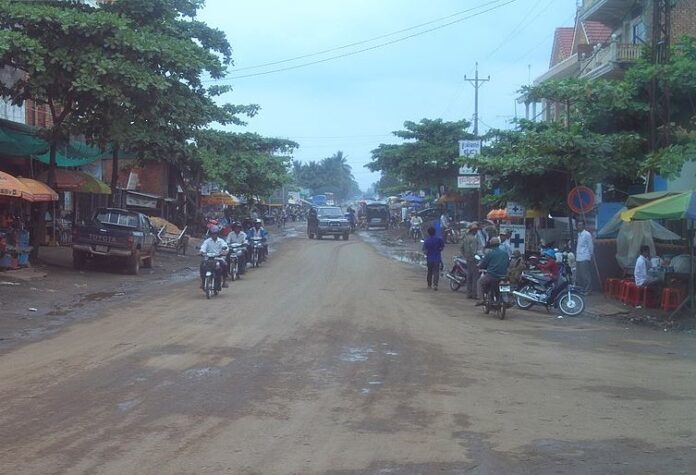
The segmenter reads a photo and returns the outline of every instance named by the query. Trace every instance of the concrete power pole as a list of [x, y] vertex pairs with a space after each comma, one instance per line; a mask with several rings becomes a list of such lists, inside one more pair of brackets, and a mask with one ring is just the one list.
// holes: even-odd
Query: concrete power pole
[[478, 64], [476, 61], [476, 66], [475, 77], [471, 79], [464, 76], [465, 81], [471, 83], [475, 90], [475, 104], [474, 125], [474, 129], [473, 133], [478, 139], [479, 133], [478, 125], [479, 119], [479, 89], [482, 84], [491, 80], [489, 75], [486, 79], [479, 78]]

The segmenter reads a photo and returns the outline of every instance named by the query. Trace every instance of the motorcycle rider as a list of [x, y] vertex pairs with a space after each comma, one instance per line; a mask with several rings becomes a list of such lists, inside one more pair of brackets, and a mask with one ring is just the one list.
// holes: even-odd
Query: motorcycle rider
[[[209, 230], [210, 237], [207, 238], [202, 244], [200, 248], [200, 254], [206, 258], [209, 253], [218, 256], [225, 256], [228, 250], [226, 242], [219, 237], [220, 229], [218, 226], [212, 226]], [[216, 281], [219, 281], [222, 276], [222, 287], [228, 287], [225, 279], [227, 275], [227, 266], [222, 264], [220, 271], [216, 270]], [[205, 276], [204, 263], [202, 262], [200, 266], [201, 288], [202, 290], [204, 288]], [[219, 273], [223, 274], [220, 277]]]
[[356, 228], [357, 222], [355, 210], [351, 207], [347, 207], [348, 220], [350, 224], [351, 230], [353, 232], [354, 232]]
[[552, 244], [548, 244], [546, 248], [542, 252], [542, 256], [547, 259], [544, 261], [540, 261], [538, 265], [537, 264], [538, 269], [544, 271], [551, 279], [549, 287], [547, 290], [547, 295], [551, 296], [559, 283], [561, 276], [561, 269], [556, 259], [555, 251]]
[[234, 222], [232, 225], [232, 231], [227, 236], [226, 240], [231, 252], [231, 244], [239, 244], [244, 245], [242, 253], [238, 258], [239, 275], [245, 274], [245, 272], [247, 257], [247, 247], [248, 243], [247, 238], [247, 234], [242, 230], [242, 226], [240, 222]]
[[491, 237], [489, 244], [490, 250], [480, 262], [478, 267], [487, 271], [478, 279], [477, 290], [479, 300], [475, 306], [484, 306], [484, 297], [490, 289], [492, 285], [497, 285], [499, 281], [507, 276], [509, 264], [509, 258], [507, 252], [500, 248], [500, 239], [497, 237]]
[[478, 251], [478, 243], [476, 235], [478, 230], [478, 223], [473, 222], [468, 225], [467, 233], [463, 237], [461, 248], [462, 257], [467, 261], [467, 297], [470, 299], [477, 299], [476, 291], [477, 292], [476, 284], [478, 269], [475, 257]]
[[[410, 221], [410, 226], [409, 235], [413, 235], [416, 229], [422, 229], [423, 219], [414, 212], [411, 214]], [[421, 235], [422, 237], [422, 232]]]
[[[247, 231], [247, 236], [250, 241], [252, 237], [253, 238], [258, 237], [262, 238], [263, 245], [261, 254], [259, 257], [260, 260], [264, 260], [268, 254], [268, 244], [267, 246], [268, 233], [262, 225], [261, 219], [256, 219], [253, 224], [253, 227]], [[248, 251], [251, 252], [251, 250]]]

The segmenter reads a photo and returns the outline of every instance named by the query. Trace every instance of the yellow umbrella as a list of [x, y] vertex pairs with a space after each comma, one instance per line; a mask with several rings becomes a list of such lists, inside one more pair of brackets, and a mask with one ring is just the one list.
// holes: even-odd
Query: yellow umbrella
[[28, 187], [18, 179], [11, 175], [0, 171], [0, 195], [5, 196], [24, 199], [28, 201], [32, 201], [32, 194]]
[[46, 184], [33, 179], [21, 177], [17, 177], [17, 180], [21, 182], [29, 191], [31, 195], [31, 198], [24, 198], [34, 202], [39, 202], [56, 201], [60, 198], [58, 194]]

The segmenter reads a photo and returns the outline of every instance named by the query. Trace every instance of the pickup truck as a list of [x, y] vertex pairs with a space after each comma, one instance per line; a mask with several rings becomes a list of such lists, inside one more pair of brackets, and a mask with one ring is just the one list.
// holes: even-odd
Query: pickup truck
[[106, 259], [125, 263], [130, 274], [138, 275], [141, 264], [145, 268], [152, 268], [156, 246], [156, 235], [148, 217], [144, 214], [127, 210], [114, 208], [103, 208], [97, 210], [88, 225], [74, 227], [72, 239], [73, 265], [75, 269], [83, 269], [89, 259]]
[[320, 239], [325, 235], [333, 235], [334, 239], [338, 239], [342, 236], [344, 240], [348, 240], [350, 232], [350, 223], [345, 217], [340, 207], [332, 206], [314, 206], [309, 212], [307, 220], [308, 224], [307, 228], [307, 232], [309, 239]]

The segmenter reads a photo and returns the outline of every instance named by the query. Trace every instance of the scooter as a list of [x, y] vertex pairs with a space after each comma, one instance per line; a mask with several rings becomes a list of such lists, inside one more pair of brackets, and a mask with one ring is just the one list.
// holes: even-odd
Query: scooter
[[456, 256], [452, 258], [452, 267], [449, 273], [444, 276], [449, 280], [449, 284], [452, 291], [457, 291], [463, 285], [467, 284], [467, 275], [468, 265], [466, 259], [460, 256]]
[[226, 264], [223, 256], [220, 256], [215, 253], [207, 253], [204, 257], [203, 264], [204, 276], [203, 289], [207, 299], [214, 295], [218, 295], [222, 290], [222, 266]]
[[251, 237], [250, 240], [251, 255], [250, 260], [250, 265], [253, 267], [259, 267], [261, 262], [265, 261], [264, 250], [264, 239], [260, 237]]
[[416, 242], [421, 239], [423, 238], [422, 230], [421, 229], [421, 225], [416, 224], [411, 226], [409, 231], [410, 235], [414, 242]]
[[238, 280], [240, 275], [240, 262], [245, 251], [245, 244], [232, 243], [230, 246], [230, 251], [228, 255], [228, 274], [231, 281]]

